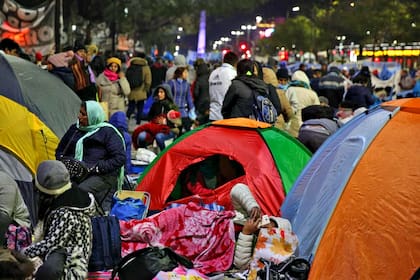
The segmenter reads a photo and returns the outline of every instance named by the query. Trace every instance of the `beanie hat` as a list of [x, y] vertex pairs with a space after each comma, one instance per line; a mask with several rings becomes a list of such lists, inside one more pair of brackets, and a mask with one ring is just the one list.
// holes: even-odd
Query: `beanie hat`
[[65, 165], [61, 161], [53, 160], [46, 160], [41, 162], [37, 169], [37, 172], [35, 180], [36, 187], [42, 192], [51, 195], [58, 195], [63, 193], [71, 188], [70, 176], [68, 171]]
[[112, 57], [108, 59], [107, 60], [106, 64], [109, 65], [112, 63], [113, 63], [117, 64], [121, 69], [121, 60], [115, 57]]
[[174, 59], [174, 64], [179, 67], [184, 66], [186, 66], [187, 65], [185, 56], [180, 54], [181, 55], [177, 55]]
[[92, 44], [93, 45], [89, 45], [87, 48], [87, 52], [90, 54], [97, 54], [98, 52], [98, 47], [96, 45]]
[[283, 79], [288, 79], [289, 77], [288, 69], [284, 68], [280, 68], [278, 69], [276, 74], [277, 78], [278, 79], [282, 78]]

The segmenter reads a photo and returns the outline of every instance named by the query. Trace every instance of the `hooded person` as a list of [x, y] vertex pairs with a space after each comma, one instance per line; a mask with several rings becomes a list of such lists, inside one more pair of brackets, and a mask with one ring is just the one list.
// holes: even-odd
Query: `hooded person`
[[285, 128], [285, 123], [289, 121], [293, 116], [293, 111], [290, 105], [290, 103], [288, 99], [285, 94], [285, 91], [279, 88], [279, 85], [278, 80], [275, 73], [272, 69], [273, 68], [264, 67], [262, 68], [263, 76], [263, 80], [268, 84], [270, 84], [275, 87], [280, 101], [281, 107], [280, 115], [277, 118], [275, 125], [278, 128], [284, 130]]
[[310, 85], [310, 81], [306, 74], [300, 70], [296, 70], [293, 74], [288, 88], [286, 94], [290, 102], [295, 115], [290, 121], [288, 129], [289, 134], [297, 138], [299, 129], [302, 123], [301, 110], [306, 107], [312, 105], [320, 105], [319, 99], [316, 93], [311, 89]]
[[131, 135], [128, 130], [128, 125], [125, 112], [121, 111], [116, 111], [116, 112], [112, 114], [109, 120], [109, 123], [116, 127], [123, 137], [124, 139], [126, 150], [126, 161], [124, 170], [127, 175], [131, 170], [131, 145], [132, 147]]
[[174, 78], [174, 74], [176, 69], [179, 67], [187, 67], [187, 64], [185, 56], [181, 54], [178, 55], [174, 57], [174, 65], [168, 68], [166, 72], [166, 81], [168, 81]]
[[40, 163], [37, 169], [35, 180], [35, 186], [40, 192], [39, 217], [43, 222], [43, 239], [31, 245], [23, 250], [23, 253], [30, 258], [39, 257], [45, 262], [38, 269], [35, 275], [35, 279], [84, 279], [87, 277], [88, 263], [91, 253], [92, 243], [92, 233], [91, 218], [95, 213], [95, 199], [92, 195], [78, 188], [72, 186], [69, 173], [66, 167], [62, 162], [55, 160], [47, 160]]
[[165, 141], [175, 137], [179, 134], [179, 128], [183, 124], [174, 120], [180, 118], [172, 117], [174, 114], [167, 114], [173, 110], [178, 111], [178, 109], [174, 102], [170, 86], [165, 84], [157, 86], [153, 94], [154, 101], [150, 109], [148, 116], [149, 122], [139, 126], [133, 131], [132, 138], [133, 146], [137, 149], [139, 146], [144, 148], [148, 145], [152, 144], [155, 139], [161, 151], [165, 148]]

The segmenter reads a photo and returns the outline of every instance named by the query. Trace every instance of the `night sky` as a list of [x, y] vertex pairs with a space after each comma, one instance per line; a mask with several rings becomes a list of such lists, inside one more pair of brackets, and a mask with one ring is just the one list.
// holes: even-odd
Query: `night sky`
[[[245, 13], [238, 13], [228, 17], [223, 18], [207, 17], [207, 29], [206, 27], [207, 35], [207, 50], [211, 49], [211, 43], [216, 40], [220, 39], [220, 37], [232, 37], [231, 30], [240, 30], [241, 25], [245, 25], [250, 24], [255, 25], [255, 17], [258, 15], [262, 16], [264, 21], [279, 17], [285, 17], [288, 4], [291, 0], [270, 0], [269, 2], [253, 11]], [[184, 43], [184, 47], [195, 50], [197, 42], [197, 34], [183, 37]]]

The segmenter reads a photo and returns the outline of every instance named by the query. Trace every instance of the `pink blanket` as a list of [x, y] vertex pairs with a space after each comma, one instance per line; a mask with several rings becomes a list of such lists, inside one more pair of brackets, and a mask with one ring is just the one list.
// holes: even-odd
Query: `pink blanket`
[[120, 221], [122, 244], [122, 256], [134, 251], [145, 247], [149, 244], [166, 246], [172, 248], [175, 252], [188, 258], [194, 263], [194, 268], [200, 272], [206, 274], [213, 272], [225, 271], [230, 268], [233, 258], [235, 245], [234, 230], [232, 219], [234, 215], [234, 211], [224, 211], [220, 212], [208, 210], [194, 203], [189, 204], [167, 210], [143, 220]]

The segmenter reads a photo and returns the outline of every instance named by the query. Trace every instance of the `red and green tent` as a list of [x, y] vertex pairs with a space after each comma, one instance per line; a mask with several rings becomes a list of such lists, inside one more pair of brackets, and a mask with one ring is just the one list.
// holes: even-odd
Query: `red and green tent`
[[[244, 118], [239, 118], [212, 122], [196, 129], [178, 138], [160, 154], [146, 169], [141, 176], [136, 190], [149, 192], [151, 196], [150, 210], [162, 210], [169, 202], [185, 203], [192, 200], [198, 200], [204, 203], [216, 202], [229, 209], [231, 205], [230, 198], [230, 191], [234, 184], [240, 182], [248, 185], [255, 198], [260, 205], [264, 213], [271, 215], [280, 215], [279, 210], [285, 197], [303, 168], [311, 158], [311, 153], [298, 141], [287, 134], [268, 124]], [[176, 197], [176, 193], [182, 193], [181, 189], [185, 187], [180, 183], [180, 179], [188, 168], [201, 163], [215, 155], [226, 158], [230, 161], [241, 167], [242, 172], [230, 180], [218, 185], [204, 194], [197, 195], [191, 194], [186, 197]], [[229, 167], [219, 165], [219, 170], [226, 171]]]

